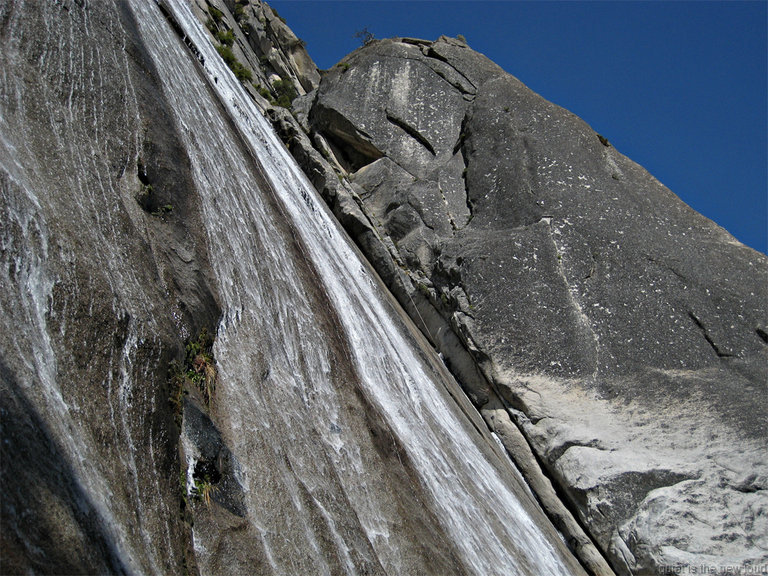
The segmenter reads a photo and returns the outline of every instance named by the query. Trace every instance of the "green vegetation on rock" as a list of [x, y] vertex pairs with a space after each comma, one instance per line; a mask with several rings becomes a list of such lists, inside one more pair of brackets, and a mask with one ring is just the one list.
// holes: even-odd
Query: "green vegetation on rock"
[[215, 35], [217, 40], [223, 45], [230, 47], [234, 44], [235, 36], [232, 30], [226, 31], [218, 31]]
[[177, 418], [177, 423], [180, 423], [183, 407], [183, 398], [188, 392], [191, 387], [196, 387], [202, 395], [205, 406], [210, 406], [215, 390], [217, 375], [212, 349], [215, 338], [208, 334], [207, 329], [203, 328], [197, 338], [188, 342], [185, 348], [185, 359], [182, 367], [175, 363], [170, 366], [171, 395], [170, 400], [174, 407]]
[[297, 93], [296, 89], [290, 80], [276, 80], [272, 85], [277, 95], [276, 104], [285, 108], [290, 108], [293, 100], [297, 97]]
[[244, 66], [239, 61], [235, 56], [230, 47], [226, 45], [220, 45], [215, 47], [228, 67], [232, 70], [239, 81], [244, 82], [252, 80], [252, 74], [250, 70]]
[[218, 24], [223, 18], [223, 13], [215, 7], [211, 6], [209, 9], [209, 12], [214, 22]]
[[210, 480], [208, 476], [203, 479], [195, 479], [194, 484], [194, 497], [203, 501], [208, 508], [211, 504], [211, 496], [219, 489]]
[[243, 4], [237, 3], [235, 6], [233, 15], [235, 19], [238, 23], [245, 18], [245, 8]]

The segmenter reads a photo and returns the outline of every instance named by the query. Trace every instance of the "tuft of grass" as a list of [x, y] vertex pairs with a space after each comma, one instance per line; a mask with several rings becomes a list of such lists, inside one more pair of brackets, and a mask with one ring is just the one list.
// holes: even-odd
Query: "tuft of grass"
[[187, 367], [186, 376], [192, 384], [196, 385], [203, 395], [203, 399], [208, 407], [212, 401], [215, 390], [217, 373], [216, 372], [212, 349], [213, 345], [213, 338], [208, 335], [207, 331], [204, 327], [196, 340], [188, 343], [186, 347], [186, 355], [185, 366]]
[[207, 477], [203, 479], [195, 479], [194, 492], [196, 498], [201, 500], [205, 503], [206, 507], [210, 507], [211, 503], [211, 497], [218, 489]]
[[175, 362], [170, 365], [169, 372], [171, 394], [170, 401], [174, 408], [177, 424], [180, 424], [183, 407], [183, 398], [190, 387], [195, 386], [202, 394], [205, 405], [209, 407], [213, 401], [217, 379], [217, 372], [212, 350], [214, 340], [204, 327], [197, 338], [186, 343], [184, 364], [180, 366]]

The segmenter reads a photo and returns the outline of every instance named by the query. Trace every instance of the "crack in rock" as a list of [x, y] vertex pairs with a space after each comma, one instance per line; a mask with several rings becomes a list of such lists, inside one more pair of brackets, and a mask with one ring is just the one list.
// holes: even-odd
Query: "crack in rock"
[[[469, 83], [475, 91], [475, 94], [477, 90], [477, 87], [464, 73], [457, 69], [454, 65], [450, 63], [448, 59], [440, 54], [431, 46], [430, 46], [425, 55], [429, 58], [432, 58], [446, 64]], [[465, 94], [473, 94], [456, 85], [455, 87]], [[440, 73], [435, 70], [436, 73]]]
[[434, 156], [437, 156], [434, 148], [427, 138], [414, 127], [401, 118], [395, 115], [390, 110], [385, 110], [386, 117], [389, 122], [401, 129], [418, 142]]
[[573, 447], [578, 447], [591, 448], [602, 451], [608, 451], [597, 438], [592, 440], [588, 441], [569, 440], [551, 449], [547, 455], [548, 460], [553, 463], [557, 462], [563, 455], [566, 451]]
[[701, 331], [705, 339], [710, 346], [714, 351], [718, 357], [723, 358], [729, 358], [734, 357], [734, 355], [722, 351], [718, 345], [714, 341], [709, 332], [700, 319], [691, 311], [689, 311], [688, 315], [691, 319]]
[[[590, 319], [584, 311], [580, 303], [577, 298], [577, 293], [568, 278], [562, 259], [558, 258], [556, 265], [557, 270], [563, 281], [571, 304], [578, 317], [587, 329], [593, 340], [593, 353], [594, 369], [592, 377], [596, 377], [600, 368], [600, 347], [599, 336], [593, 327]], [[552, 218], [544, 216], [539, 221], [547, 224], [547, 229], [549, 237], [555, 249], [556, 254], [561, 255], [564, 251], [563, 247], [559, 246], [552, 231]]]

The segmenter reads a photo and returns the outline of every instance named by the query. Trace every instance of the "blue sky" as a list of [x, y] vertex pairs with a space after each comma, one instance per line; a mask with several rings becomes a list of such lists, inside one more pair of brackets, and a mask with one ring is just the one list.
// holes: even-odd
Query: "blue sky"
[[718, 223], [742, 242], [766, 254], [768, 246], [768, 1], [692, 2], [551, 2], [440, 0], [398, 1], [274, 0], [270, 3], [306, 45], [319, 68], [329, 68], [361, 44], [354, 34], [365, 27], [377, 37], [412, 36], [433, 40], [442, 35], [464, 35], [472, 48], [484, 54], [547, 99], [579, 115], [623, 153], [649, 170], [652, 174], [695, 209]]

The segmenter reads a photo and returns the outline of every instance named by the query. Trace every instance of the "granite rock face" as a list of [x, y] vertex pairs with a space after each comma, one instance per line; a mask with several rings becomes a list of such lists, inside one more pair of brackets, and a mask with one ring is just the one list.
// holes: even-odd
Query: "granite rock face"
[[[503, 555], [485, 554], [514, 523], [499, 515], [500, 493], [520, 483], [494, 438], [501, 442], [572, 551], [591, 574], [655, 574], [671, 566], [733, 566], [767, 561], [768, 475], [765, 451], [768, 262], [692, 210], [573, 115], [541, 99], [461, 40], [398, 39], [371, 43], [321, 75], [284, 21], [263, 2], [224, 0], [36, 3], [13, 0], [0, 7], [0, 285], [0, 396], [1, 572], [176, 573], [311, 573], [507, 573], [493, 559], [507, 560], [518, 539], [503, 540]], [[420, 350], [416, 363], [438, 379], [460, 420], [452, 435], [471, 434], [477, 452], [446, 463], [444, 474], [477, 455], [500, 478], [494, 506], [471, 508], [468, 515], [485, 519], [462, 530], [441, 514], [457, 501], [428, 488], [412, 443], [442, 424], [443, 416], [396, 431], [364, 383], [332, 294], [320, 287], [320, 268], [307, 259], [308, 241], [291, 223], [261, 160], [243, 135], [256, 119], [231, 104], [232, 82], [199, 37], [185, 33], [178, 19], [191, 8], [332, 211], [446, 364]], [[222, 370], [214, 388], [178, 387], [168, 368], [189, 361], [199, 375], [215, 364]], [[524, 497], [522, 507], [549, 540], [564, 572], [581, 573], [533, 502]], [[189, 354], [197, 334], [218, 329], [215, 361]], [[488, 478], [461, 478], [473, 498]], [[454, 373], [488, 430], [445, 371]], [[520, 551], [520, 558], [542, 558], [545, 546]], [[540, 565], [525, 560], [521, 572], [541, 573]], [[492, 536], [483, 541], [473, 527], [490, 527]], [[320, 212], [306, 188], [300, 200]], [[377, 389], [396, 380], [394, 365]]]
[[513, 454], [520, 451], [520, 430], [545, 473], [542, 479], [532, 469], [528, 482], [554, 485], [617, 574], [651, 574], [679, 564], [725, 566], [764, 562], [768, 557], [768, 465], [766, 461], [768, 392], [768, 260], [693, 210], [574, 115], [546, 101], [461, 41], [443, 37], [434, 42], [406, 38], [374, 42], [350, 55], [324, 75], [304, 122], [311, 136], [329, 143], [327, 158], [348, 173], [347, 195], [366, 216], [367, 224], [350, 230], [396, 296], [444, 357], [487, 422]]
[[187, 556], [188, 526], [180, 520], [179, 457], [167, 375], [169, 364], [183, 352], [183, 340], [203, 327], [214, 328], [220, 311], [211, 276], [206, 240], [189, 160], [151, 58], [141, 42], [136, 20], [128, 7], [99, 2], [88, 7], [68, 1], [58, 3], [8, 2], [0, 10], [3, 78], [0, 82], [0, 215], [2, 221], [0, 373], [2, 520], [0, 573], [171, 573], [194, 568]]
[[193, 0], [191, 7], [198, 19], [205, 25], [211, 40], [218, 50], [229, 51], [232, 55], [227, 65], [237, 70], [243, 80], [243, 86], [260, 106], [267, 108], [278, 100], [282, 94], [287, 94], [280, 104], [287, 106], [293, 97], [307, 93], [317, 87], [320, 79], [320, 73], [305, 48], [303, 43], [292, 31], [281, 17], [265, 2], [254, 0], [244, 3], [233, 0]]
[[[296, 39], [261, 2], [190, 3], [185, 0], [92, 2], [11, 0], [0, 4], [0, 455], [0, 574], [478, 574], [584, 574], [458, 385], [349, 242], [253, 102], [305, 147], [295, 147], [348, 227], [374, 244], [376, 236], [352, 194], [285, 108], [269, 104], [314, 85], [315, 66], [298, 62]], [[266, 97], [248, 79], [246, 60], [261, 66], [251, 77], [271, 79], [285, 65]], [[265, 62], [247, 41], [264, 34], [271, 44], [257, 43]], [[313, 143], [330, 157], [330, 147], [318, 136]]]

